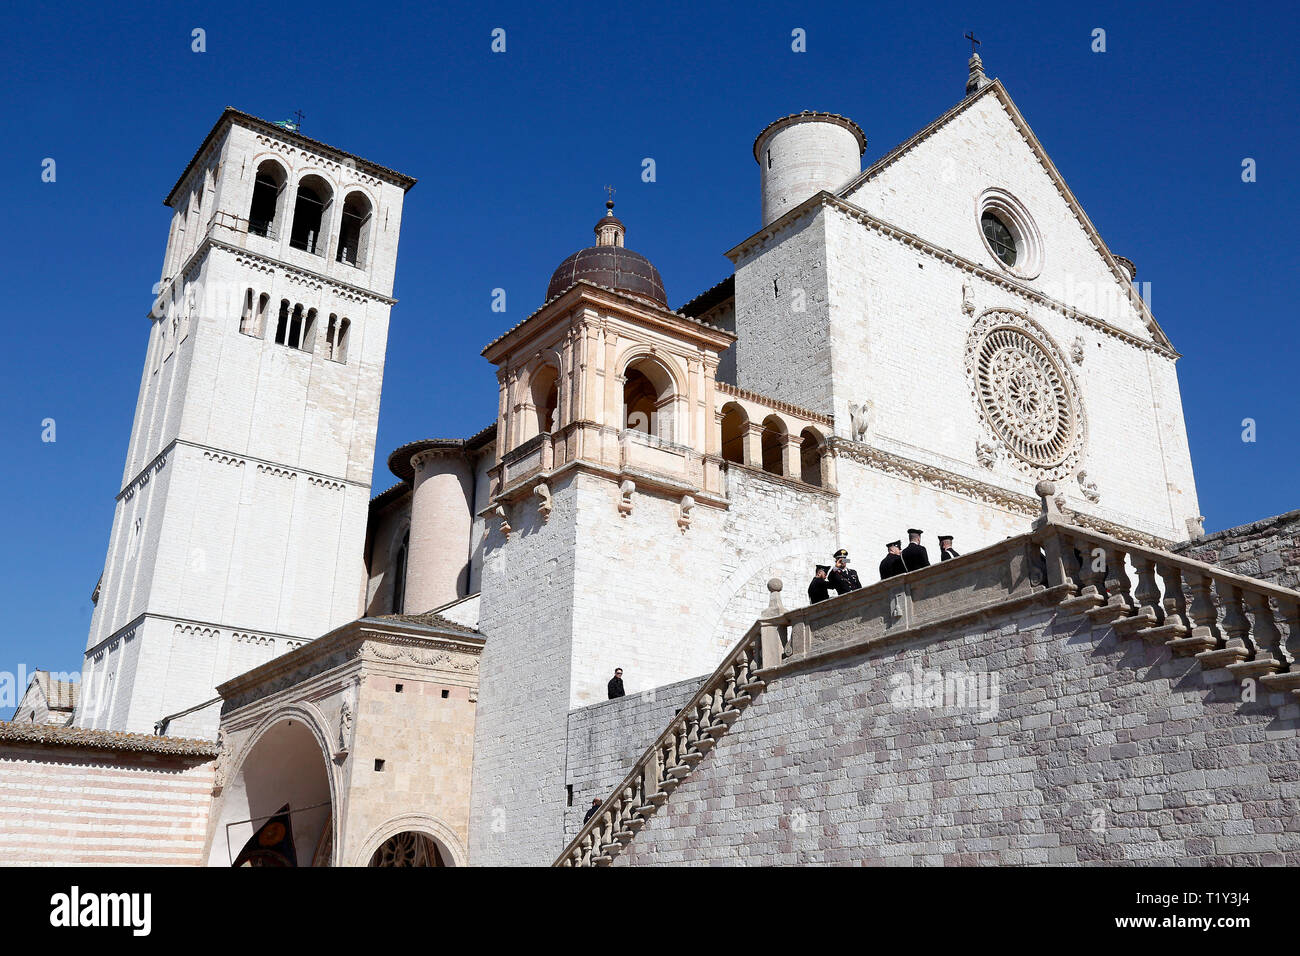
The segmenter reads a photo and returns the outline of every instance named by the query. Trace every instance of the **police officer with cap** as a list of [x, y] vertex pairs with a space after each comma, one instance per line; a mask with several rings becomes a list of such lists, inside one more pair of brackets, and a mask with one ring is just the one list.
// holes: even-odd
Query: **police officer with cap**
[[879, 566], [880, 576], [882, 581], [895, 576], [905, 574], [908, 570], [901, 553], [901, 541], [895, 541], [887, 544], [888, 553]]
[[822, 565], [816, 565], [815, 575], [808, 587], [808, 593], [810, 605], [829, 599], [830, 595], [829, 590], [830, 586], [826, 576], [830, 570], [830, 566]]
[[833, 555], [835, 562], [834, 568], [830, 571], [827, 579], [838, 594], [842, 594], [857, 590], [862, 587], [856, 571], [848, 567], [849, 559], [847, 550], [842, 548]]
[[922, 531], [918, 529], [908, 529], [909, 543], [907, 547], [902, 550], [901, 554], [907, 571], [912, 571], [929, 566], [930, 562], [927, 549], [921, 543]]
[[947, 535], [939, 536], [939, 541], [941, 552], [941, 561], [946, 561], [959, 556], [959, 553], [955, 551], [952, 546], [953, 542], [953, 536]]

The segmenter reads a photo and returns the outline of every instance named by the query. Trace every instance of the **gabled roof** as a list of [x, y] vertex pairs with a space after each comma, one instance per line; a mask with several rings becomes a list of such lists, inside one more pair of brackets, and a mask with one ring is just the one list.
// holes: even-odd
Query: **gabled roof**
[[[991, 96], [997, 98], [1010, 119], [1020, 133], [1121, 287], [1131, 289], [1129, 274], [1111, 251], [1054, 164], [1000, 80], [993, 80], [988, 86], [966, 97], [931, 123], [888, 152], [838, 190], [835, 196], [845, 200], [855, 191], [984, 97]], [[1174, 347], [1140, 296], [1134, 292], [1129, 296], [1157, 343], [1174, 352]]]

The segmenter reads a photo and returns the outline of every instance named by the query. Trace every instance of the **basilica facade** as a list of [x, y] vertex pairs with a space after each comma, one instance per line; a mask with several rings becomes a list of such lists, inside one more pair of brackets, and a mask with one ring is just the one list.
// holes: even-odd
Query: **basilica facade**
[[[847, 543], [867, 586], [886, 543], [919, 522], [937, 564], [937, 535], [952, 535], [965, 561], [1026, 531], [1044, 510], [1087, 532], [1164, 552], [1202, 532], [1172, 345], [1138, 291], [1136, 265], [1107, 246], [1002, 84], [987, 77], [977, 55], [954, 107], [863, 168], [867, 133], [840, 114], [806, 111], [773, 121], [754, 140], [761, 225], [727, 252], [734, 273], [691, 299], [678, 298], [608, 202], [590, 244], [560, 262], [532, 312], [482, 349], [499, 394], [476, 435], [417, 438], [387, 454], [392, 485], [376, 493], [371, 478], [402, 205], [413, 178], [232, 109], [223, 114], [166, 198], [174, 213], [127, 459], [71, 728], [77, 746], [138, 735], [206, 741], [211, 787], [194, 861], [228, 866], [264, 822], [288, 806], [297, 865], [550, 864], [634, 755], [773, 605], [772, 580], [785, 581], [784, 609], [797, 605], [812, 568]], [[574, 729], [593, 726], [615, 667], [628, 683], [626, 747], [601, 771]]]

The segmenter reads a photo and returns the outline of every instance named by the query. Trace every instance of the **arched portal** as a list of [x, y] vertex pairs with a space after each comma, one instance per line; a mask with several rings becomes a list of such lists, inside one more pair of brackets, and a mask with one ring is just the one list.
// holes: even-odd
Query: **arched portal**
[[321, 847], [333, 844], [333, 793], [323, 734], [305, 709], [299, 707], [271, 723], [255, 736], [223, 790], [219, 815], [215, 821], [208, 863], [213, 866], [230, 866], [255, 836], [265, 836], [265, 825], [276, 820], [287, 804], [294, 865], [308, 867], [319, 861]]

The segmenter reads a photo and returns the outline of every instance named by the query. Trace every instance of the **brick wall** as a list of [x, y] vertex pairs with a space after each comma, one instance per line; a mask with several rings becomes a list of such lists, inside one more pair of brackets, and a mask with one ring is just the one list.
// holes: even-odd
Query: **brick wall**
[[66, 865], [198, 865], [201, 861], [213, 780], [214, 759], [83, 747], [0, 742], [0, 861], [9, 866]]
[[1217, 532], [1180, 545], [1175, 550], [1184, 556], [1219, 566], [1234, 572], [1266, 580], [1278, 585], [1295, 589], [1300, 588], [1300, 509], [1258, 521]]
[[[1204, 672], [1199, 663], [1134, 639], [1121, 642], [1109, 628], [1032, 603], [958, 628], [778, 675], [616, 860], [617, 865], [693, 863], [1042, 864], [1158, 864], [1295, 865], [1300, 862], [1300, 787], [1294, 770], [1300, 754], [1300, 706], [1287, 694], [1261, 694], [1258, 702], [1245, 704], [1226, 670]], [[903, 675], [913, 675], [926, 670], [996, 674], [1000, 693], [996, 715], [984, 718], [976, 707], [904, 708], [890, 702]]]

